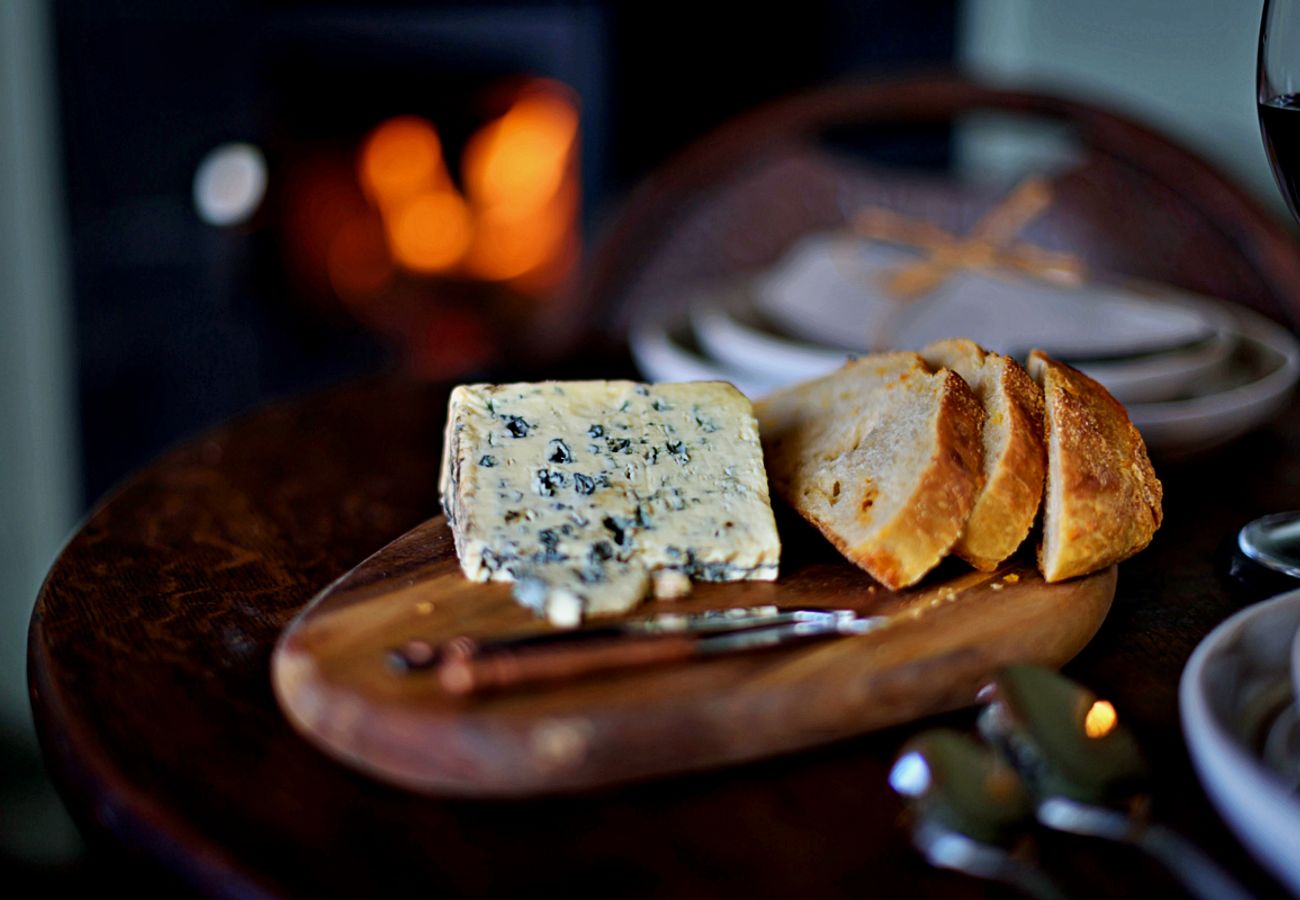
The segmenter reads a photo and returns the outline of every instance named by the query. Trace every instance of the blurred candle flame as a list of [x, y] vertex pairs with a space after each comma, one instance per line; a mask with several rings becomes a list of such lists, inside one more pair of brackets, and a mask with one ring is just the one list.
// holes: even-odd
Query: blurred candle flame
[[1094, 739], [1104, 737], [1113, 731], [1117, 724], [1117, 712], [1110, 702], [1103, 700], [1093, 702], [1085, 717], [1084, 726], [1086, 736]]

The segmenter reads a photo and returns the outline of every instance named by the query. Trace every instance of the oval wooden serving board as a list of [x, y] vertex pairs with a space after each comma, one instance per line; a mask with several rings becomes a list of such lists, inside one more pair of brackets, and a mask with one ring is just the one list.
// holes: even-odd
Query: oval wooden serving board
[[278, 702], [296, 728], [325, 751], [383, 780], [427, 792], [505, 796], [580, 789], [751, 759], [806, 747], [970, 704], [988, 675], [1007, 662], [1032, 662], [1058, 666], [1076, 654], [1096, 632], [1109, 608], [1117, 581], [1114, 567], [1085, 578], [1048, 586], [1027, 559], [1012, 561], [993, 573], [980, 573], [951, 562], [911, 591], [891, 593], [836, 555], [823, 539], [798, 523], [783, 528], [782, 576], [775, 583], [698, 584], [685, 600], [644, 605], [635, 614], [758, 605], [837, 607], [894, 617], [881, 631], [776, 649], [622, 672], [482, 697], [456, 698], [444, 693], [429, 672], [403, 673], [389, 667], [386, 651], [414, 637], [437, 642], [460, 635], [487, 636], [548, 628], [512, 601], [509, 585], [471, 583], [459, 570], [450, 531], [440, 515], [394, 541], [321, 593], [287, 628], [273, 653], [272, 676]]

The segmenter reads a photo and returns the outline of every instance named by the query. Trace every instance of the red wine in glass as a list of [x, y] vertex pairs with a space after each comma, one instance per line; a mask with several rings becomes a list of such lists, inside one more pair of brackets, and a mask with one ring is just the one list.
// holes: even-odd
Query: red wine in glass
[[1270, 98], [1259, 104], [1259, 120], [1266, 152], [1275, 177], [1293, 216], [1300, 220], [1300, 95], [1290, 94]]
[[1300, 2], [1296, 0], [1267, 0], [1264, 7], [1260, 33], [1257, 76], [1257, 98], [1260, 126], [1266, 151], [1275, 177], [1293, 216], [1300, 222]]

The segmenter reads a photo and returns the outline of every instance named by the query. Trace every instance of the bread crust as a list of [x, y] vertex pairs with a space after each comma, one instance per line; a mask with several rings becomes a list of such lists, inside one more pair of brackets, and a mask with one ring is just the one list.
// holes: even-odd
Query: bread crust
[[[987, 351], [969, 339], [953, 339], [931, 343], [920, 352], [931, 366], [952, 368], [968, 382], [984, 406], [986, 416], [983, 447], [984, 483], [961, 535], [952, 550], [980, 571], [992, 571], [1023, 543], [1033, 525], [1042, 499], [1046, 468], [1042, 391], [1019, 364], [1009, 357]], [[1001, 429], [994, 427], [994, 416], [1005, 416]]]
[[1039, 567], [1048, 583], [1091, 573], [1132, 556], [1149, 544], [1162, 519], [1162, 486], [1155, 473], [1142, 438], [1123, 407], [1102, 385], [1075, 369], [1035, 349], [1029, 357], [1029, 373], [1042, 385], [1045, 402], [1049, 459], [1042, 543], [1039, 549]]
[[[821, 515], [792, 484], [793, 473], [814, 463], [823, 447], [801, 441], [772, 440], [782, 429], [769, 398], [755, 406], [768, 455], [768, 468], [776, 493], [826, 536], [849, 559], [891, 589], [901, 589], [917, 582], [946, 556], [959, 537], [983, 481], [981, 433], [984, 409], [965, 382], [951, 370], [932, 371], [918, 355], [909, 353], [865, 357], [849, 363], [826, 379], [843, 378], [857, 366], [870, 366], [884, 360], [897, 361], [899, 370], [895, 375], [900, 383], [910, 378], [938, 380], [915, 395], [933, 406], [924, 410], [929, 426], [924, 452], [926, 460], [909, 482], [913, 487], [906, 498], [890, 498], [898, 502], [898, 511], [887, 521], [872, 528], [864, 539], [848, 537], [845, 520]], [[842, 417], [848, 409], [831, 402], [816, 408], [815, 417]], [[868, 483], [845, 488], [856, 504], [860, 492], [873, 490], [874, 480], [868, 477]], [[804, 384], [779, 393], [788, 399], [805, 397], [810, 389]], [[809, 432], [817, 431], [821, 422], [814, 418], [801, 424]]]

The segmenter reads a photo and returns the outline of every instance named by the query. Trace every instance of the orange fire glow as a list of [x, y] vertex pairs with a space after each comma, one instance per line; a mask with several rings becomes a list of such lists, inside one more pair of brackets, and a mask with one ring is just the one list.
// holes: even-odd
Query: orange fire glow
[[357, 215], [341, 225], [330, 242], [327, 253], [327, 266], [330, 282], [338, 296], [346, 302], [361, 302], [378, 295], [388, 288], [394, 275], [394, 269], [382, 227], [375, 215]]
[[562, 254], [565, 242], [570, 239], [577, 206], [577, 191], [574, 185], [565, 185], [563, 189], [528, 215], [517, 215], [516, 210], [508, 206], [490, 206], [478, 208], [477, 227], [474, 243], [466, 260], [466, 269], [476, 277], [496, 281], [505, 281], [517, 278], [542, 267]]
[[385, 219], [386, 229], [393, 255], [398, 263], [411, 271], [424, 274], [435, 274], [449, 271], [461, 261], [473, 238], [474, 223], [469, 209], [460, 195], [450, 189], [419, 193], [393, 205]]
[[1093, 703], [1086, 714], [1084, 723], [1085, 733], [1089, 738], [1101, 738], [1109, 734], [1115, 727], [1117, 723], [1117, 714], [1112, 704], [1103, 700], [1099, 700]]
[[441, 142], [434, 127], [428, 121], [416, 116], [400, 116], [386, 121], [373, 130], [363, 145], [359, 161], [359, 178], [368, 197], [380, 207], [409, 198], [412, 194], [448, 184], [449, 179], [443, 158]]
[[443, 159], [441, 143], [432, 124], [416, 116], [403, 116], [382, 122], [365, 141], [358, 162], [358, 177], [365, 193], [380, 214], [392, 262], [417, 275], [449, 275], [509, 283], [522, 292], [542, 296], [569, 276], [577, 259], [577, 219], [580, 198], [577, 159], [578, 116], [576, 98], [565, 86], [537, 79], [521, 91], [504, 115], [482, 127], [467, 143], [463, 159], [464, 197], [453, 186]]
[[572, 99], [550, 88], [525, 93], [504, 116], [480, 130], [466, 147], [464, 173], [467, 191], [477, 207], [493, 209], [499, 220], [524, 218], [547, 204], [560, 189], [569, 173], [569, 162], [577, 135], [578, 118]]

